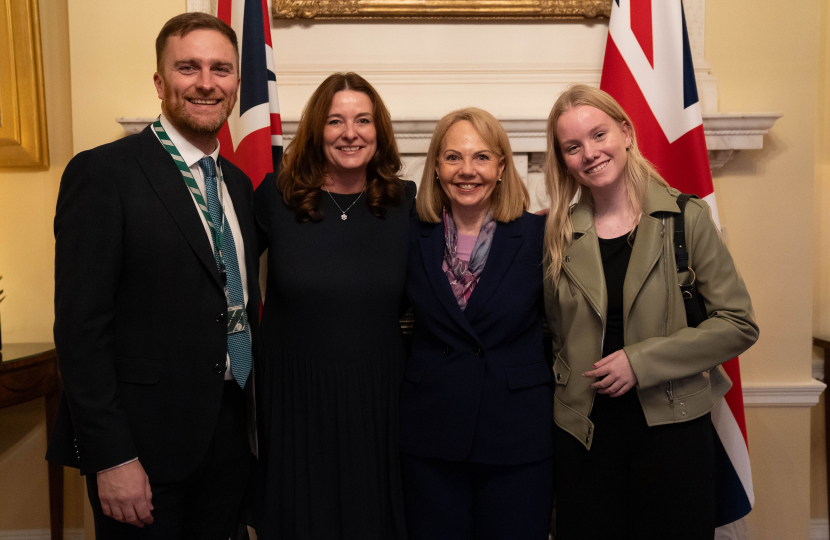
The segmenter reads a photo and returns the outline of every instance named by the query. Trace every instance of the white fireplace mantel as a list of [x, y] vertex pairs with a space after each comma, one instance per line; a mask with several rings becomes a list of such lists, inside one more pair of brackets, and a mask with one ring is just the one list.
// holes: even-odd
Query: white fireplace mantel
[[[722, 167], [740, 150], [757, 150], [763, 148], [763, 138], [782, 115], [778, 113], [715, 113], [703, 115], [704, 132], [709, 153], [710, 167], [715, 170]], [[528, 154], [527, 158], [532, 171], [535, 164], [542, 163], [541, 155], [546, 151], [546, 119], [504, 119], [500, 121], [508, 134], [514, 154]], [[426, 154], [436, 120], [394, 120], [393, 125], [400, 153], [405, 154]], [[121, 118], [115, 119], [124, 129], [127, 134], [137, 133], [155, 118]], [[292, 139], [297, 127], [298, 121], [288, 120], [283, 122], [284, 139], [286, 143]]]

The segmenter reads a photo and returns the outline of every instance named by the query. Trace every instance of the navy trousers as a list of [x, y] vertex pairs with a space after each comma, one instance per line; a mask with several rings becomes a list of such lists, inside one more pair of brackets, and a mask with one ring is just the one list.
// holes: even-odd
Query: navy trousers
[[527, 464], [511, 465], [492, 465], [450, 461], [412, 456], [404, 453], [402, 457], [402, 468], [409, 540], [547, 540], [550, 530], [553, 490], [553, 458]]
[[245, 393], [235, 381], [226, 381], [218, 423], [208, 452], [194, 473], [183, 481], [171, 483], [155, 483], [150, 478], [154, 523], [141, 528], [117, 521], [103, 514], [98, 494], [96, 474], [87, 475], [87, 486], [94, 517], [96, 538], [100, 540], [227, 540], [236, 529], [240, 505], [246, 489], [253, 458], [248, 441]]

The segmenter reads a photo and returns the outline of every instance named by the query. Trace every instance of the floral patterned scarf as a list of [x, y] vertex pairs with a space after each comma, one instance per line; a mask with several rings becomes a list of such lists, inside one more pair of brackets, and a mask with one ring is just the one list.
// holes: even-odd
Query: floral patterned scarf
[[461, 310], [464, 311], [488, 258], [492, 243], [496, 224], [489, 212], [485, 218], [473, 248], [469, 263], [457, 257], [458, 233], [450, 212], [444, 207], [443, 216], [445, 235], [445, 243], [444, 260], [442, 266]]

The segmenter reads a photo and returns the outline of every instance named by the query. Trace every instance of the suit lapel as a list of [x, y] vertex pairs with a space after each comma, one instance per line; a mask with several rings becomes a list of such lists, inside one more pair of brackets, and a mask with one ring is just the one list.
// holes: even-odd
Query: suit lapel
[[661, 240], [662, 224], [659, 220], [653, 217], [644, 215], [639, 223], [623, 287], [623, 320], [627, 321], [629, 312], [634, 301], [649, 274], [659, 259], [662, 252], [663, 244]]
[[138, 162], [152, 186], [200, 260], [220, 288], [222, 287], [212, 248], [204, 229], [191, 195], [179, 171], [171, 157], [148, 127], [140, 133], [141, 151]]
[[504, 276], [510, 267], [523, 242], [520, 224], [515, 220], [509, 223], [497, 223], [490, 252], [483, 270], [467, 304], [464, 314], [468, 321], [473, 321], [478, 314], [497, 289]]
[[647, 190], [643, 211], [643, 215], [639, 224], [623, 288], [624, 321], [627, 321], [629, 313], [635, 299], [658, 260], [665, 247], [665, 228], [662, 216], [669, 216], [668, 219], [672, 219], [671, 215], [680, 212], [676, 202], [676, 190], [670, 192], [668, 188], [652, 183]]
[[426, 225], [421, 232], [420, 243], [421, 254], [426, 273], [437, 298], [448, 314], [477, 342], [481, 344], [469, 322], [460, 308], [450, 286], [448, 278], [442, 269], [443, 256], [445, 243], [443, 224], [439, 223], [432, 226]]
[[571, 214], [571, 218], [575, 235], [579, 235], [573, 241], [563, 255], [563, 269], [569, 280], [577, 286], [588, 300], [601, 319], [605, 320], [608, 299], [602, 263], [597, 236], [593, 221], [593, 214], [589, 204], [581, 202]]
[[593, 231], [582, 235], [574, 241], [564, 254], [563, 270], [572, 283], [576, 285], [585, 296], [595, 311], [599, 314], [601, 319], [605, 320], [606, 316], [608, 299], [601, 257], [596, 233]]

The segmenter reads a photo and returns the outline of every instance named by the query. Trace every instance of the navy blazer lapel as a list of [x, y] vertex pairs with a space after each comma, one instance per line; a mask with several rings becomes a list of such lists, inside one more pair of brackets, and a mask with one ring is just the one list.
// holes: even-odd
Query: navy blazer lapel
[[168, 152], [166, 151], [148, 126], [140, 133], [141, 149], [138, 162], [156, 192], [191, 246], [219, 287], [223, 287], [220, 278], [212, 248], [190, 193], [179, 171]]
[[460, 308], [450, 286], [448, 278], [442, 269], [443, 256], [445, 247], [445, 241], [443, 223], [437, 223], [430, 228], [430, 224], [422, 224], [420, 243], [421, 254], [426, 273], [437, 298], [448, 314], [481, 346], [481, 343], [464, 314]]
[[464, 314], [468, 321], [473, 321], [480, 311], [497, 289], [499, 284], [510, 267], [523, 242], [520, 226], [517, 219], [509, 223], [498, 222], [496, 227], [490, 252], [477, 284], [468, 301]]

